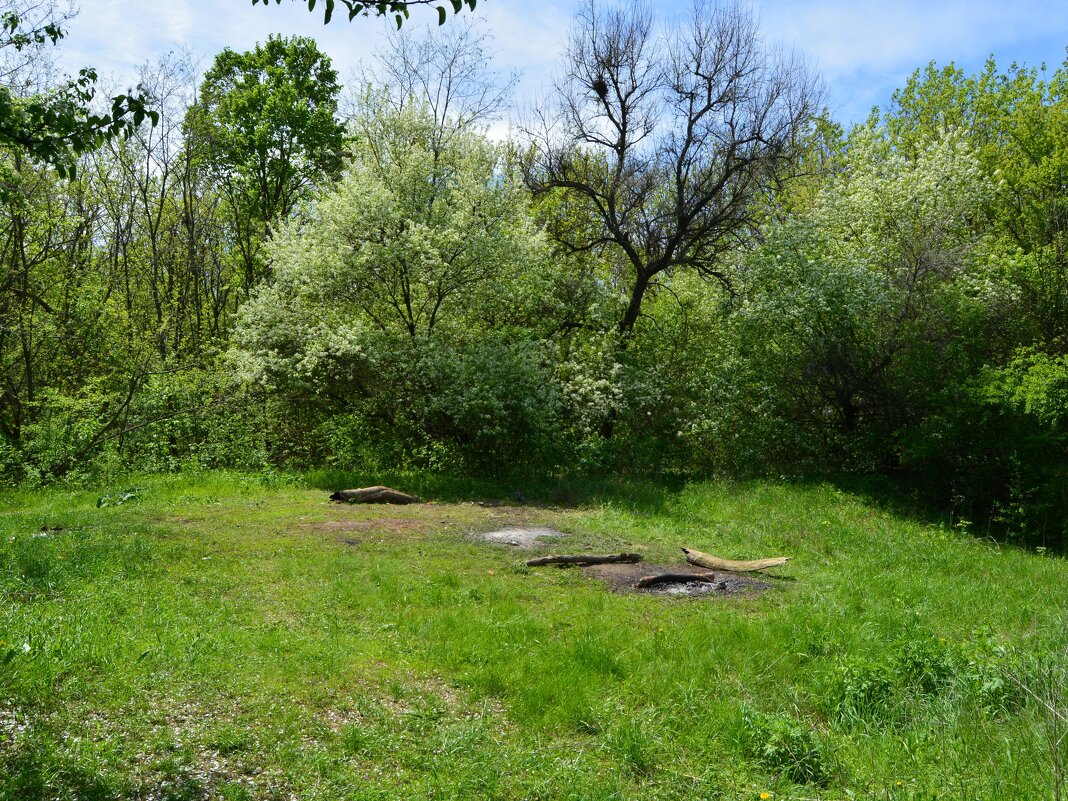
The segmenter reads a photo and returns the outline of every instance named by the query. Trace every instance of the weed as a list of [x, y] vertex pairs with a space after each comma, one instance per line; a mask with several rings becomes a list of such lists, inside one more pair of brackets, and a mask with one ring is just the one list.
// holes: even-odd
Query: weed
[[937, 696], [949, 686], [954, 679], [956, 668], [952, 655], [943, 640], [923, 639], [912, 639], [905, 642], [896, 657], [895, 672], [899, 675], [905, 690], [932, 696]]
[[833, 710], [836, 719], [848, 725], [873, 724], [882, 724], [892, 719], [896, 711], [897, 701], [897, 677], [891, 665], [855, 659], [841, 662], [838, 667], [833, 697], [834, 701]]
[[141, 499], [144, 489], [143, 487], [135, 486], [122, 491], [111, 494], [106, 494], [98, 498], [96, 504], [97, 508], [103, 508], [119, 506]]
[[361, 723], [347, 725], [341, 732], [341, 741], [343, 749], [347, 752], [362, 758], [369, 758], [383, 753], [388, 747], [389, 739], [379, 727], [371, 723]]
[[792, 717], [764, 714], [747, 708], [742, 715], [739, 741], [743, 751], [747, 756], [795, 784], [813, 784], [824, 786], [829, 783], [832, 773], [828, 749], [822, 739], [811, 727]]
[[221, 755], [231, 755], [245, 751], [254, 745], [255, 741], [251, 732], [237, 727], [227, 726], [217, 730], [209, 740], [209, 744]]
[[1030, 656], [1020, 661], [1008, 674], [1012, 685], [1024, 695], [1033, 714], [1026, 718], [1029, 730], [1025, 745], [1041, 768], [1049, 795], [1054, 801], [1064, 801], [1068, 796], [1068, 661], [1068, 648], [1052, 655]]
[[656, 766], [655, 743], [642, 722], [632, 718], [625, 718], [612, 728], [605, 739], [605, 748], [636, 776], [645, 776], [652, 772]]
[[1018, 655], [996, 642], [995, 638], [980, 635], [970, 642], [958, 646], [956, 657], [955, 679], [960, 697], [984, 715], [995, 717], [1010, 713], [1023, 702], [1023, 693], [1011, 677], [1018, 671]]

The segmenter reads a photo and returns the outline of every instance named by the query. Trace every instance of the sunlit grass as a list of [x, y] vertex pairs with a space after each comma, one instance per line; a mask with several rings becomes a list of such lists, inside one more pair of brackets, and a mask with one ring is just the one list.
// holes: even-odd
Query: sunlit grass
[[[515, 509], [476, 505], [475, 499], [509, 499], [517, 488], [399, 475], [388, 480], [436, 502], [408, 507], [337, 507], [322, 492], [356, 476], [265, 477], [219, 474], [144, 478], [90, 490], [23, 491], [0, 498], [0, 798], [183, 799], [214, 798], [727, 798], [856, 797], [889, 799], [1047, 797], [1063, 762], [1042, 745], [1050, 722], [1028, 688], [1043, 687], [1048, 706], [1064, 708], [1062, 674], [1040, 666], [1064, 651], [1065, 563], [888, 514], [830, 486], [546, 482], [517, 489], [534, 502]], [[765, 595], [692, 601], [613, 593], [576, 570], [526, 569], [517, 550], [475, 543], [466, 535], [511, 521], [556, 527], [567, 535], [557, 550], [641, 550], [653, 561], [678, 560], [682, 544], [734, 558], [793, 555]], [[138, 495], [118, 505], [97, 508], [98, 499], [138, 486]]]

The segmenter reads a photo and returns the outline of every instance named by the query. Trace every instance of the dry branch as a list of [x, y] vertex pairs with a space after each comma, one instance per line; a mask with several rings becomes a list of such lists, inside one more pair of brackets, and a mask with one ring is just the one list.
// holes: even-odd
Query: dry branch
[[364, 488], [340, 490], [330, 495], [330, 499], [337, 502], [362, 503], [410, 504], [420, 502], [420, 498], [383, 486], [373, 486]]
[[715, 581], [715, 574], [667, 573], [643, 576], [637, 580], [635, 584], [635, 588], [645, 588], [664, 583], [691, 583], [696, 582], [707, 583], [711, 583]]
[[684, 547], [681, 549], [686, 555], [686, 561], [693, 565], [714, 570], [723, 570], [733, 572], [748, 572], [759, 571], [783, 565], [788, 561], [791, 557], [779, 557], [748, 561], [737, 561], [725, 559]]
[[560, 555], [548, 556], [532, 559], [526, 562], [526, 566], [539, 566], [555, 564], [568, 565], [589, 565], [619, 563], [636, 563], [642, 561], [642, 555], [634, 553], [619, 553], [621, 554], [598, 555], [587, 554], [573, 555]]

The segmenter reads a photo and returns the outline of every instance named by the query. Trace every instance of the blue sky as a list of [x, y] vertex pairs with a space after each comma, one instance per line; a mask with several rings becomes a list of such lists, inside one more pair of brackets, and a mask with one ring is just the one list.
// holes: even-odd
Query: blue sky
[[[970, 72], [979, 69], [991, 53], [1005, 66], [1014, 61], [1058, 67], [1064, 60], [1068, 36], [1068, 7], [1057, 10], [1058, 2], [969, 0], [856, 0], [750, 0], [768, 41], [799, 50], [817, 67], [826, 82], [831, 110], [844, 125], [864, 119], [873, 104], [883, 105], [915, 69], [933, 60], [942, 65], [952, 60]], [[364, 18], [348, 24], [342, 16], [324, 27], [320, 12], [308, 13], [305, 4], [283, 0], [282, 5], [252, 6], [250, 0], [79, 0], [80, 14], [69, 26], [68, 37], [61, 45], [59, 64], [70, 73], [88, 64], [121, 83], [132, 83], [140, 65], [174, 48], [188, 47], [203, 58], [205, 67], [222, 47], [246, 50], [272, 33], [300, 34], [314, 37], [333, 60], [343, 78], [375, 49], [390, 22]], [[537, 95], [550, 81], [577, 2], [571, 0], [481, 0], [474, 15], [496, 40], [498, 68], [521, 71], [520, 95], [526, 99]], [[653, 3], [658, 14], [670, 15], [686, 11], [690, 0]], [[414, 9], [412, 29], [437, 19], [433, 10]]]

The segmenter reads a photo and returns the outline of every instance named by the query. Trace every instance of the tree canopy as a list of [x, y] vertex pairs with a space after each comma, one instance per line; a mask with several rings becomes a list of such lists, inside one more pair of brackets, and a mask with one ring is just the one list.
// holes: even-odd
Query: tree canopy
[[541, 109], [527, 178], [535, 192], [564, 191], [588, 205], [596, 226], [570, 232], [563, 241], [571, 252], [606, 247], [617, 250], [629, 269], [628, 302], [617, 327], [625, 335], [633, 331], [647, 290], [658, 274], [685, 267], [725, 280], [721, 259], [756, 224], [753, 201], [784, 178], [792, 167], [801, 138], [819, 104], [818, 84], [801, 62], [776, 55], [763, 44], [752, 16], [740, 7], [695, 6], [692, 17], [677, 30], [658, 36], [650, 11], [640, 5], [609, 10], [590, 1], [580, 13], [566, 49], [564, 78], [556, 86], [554, 105]]
[[335, 178], [341, 170], [345, 130], [337, 118], [338, 79], [329, 59], [310, 38], [272, 36], [249, 52], [240, 53], [227, 49], [218, 54], [203, 79], [197, 104], [189, 111], [186, 121], [187, 134], [193, 139], [199, 162], [225, 191], [234, 217], [246, 270], [246, 288], [251, 289], [260, 273], [260, 243], [275, 221], [290, 214], [300, 199], [317, 184]]

